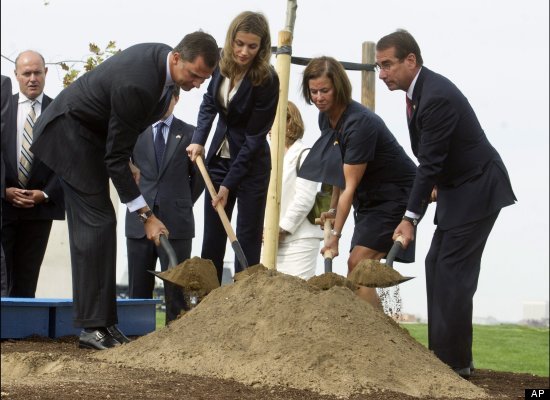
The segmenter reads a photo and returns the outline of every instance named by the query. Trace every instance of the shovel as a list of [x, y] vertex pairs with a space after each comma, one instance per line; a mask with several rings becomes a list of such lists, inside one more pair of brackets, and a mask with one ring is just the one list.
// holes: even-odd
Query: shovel
[[[328, 273], [332, 272], [332, 262], [333, 256], [332, 251], [327, 250], [323, 253], [324, 261], [324, 273]], [[332, 228], [331, 219], [325, 219], [324, 226], [323, 231], [324, 229], [324, 244], [326, 245], [330, 237], [330, 232]], [[321, 221], [320, 217], [315, 219], [315, 224], [321, 225]]]
[[160, 279], [183, 288], [189, 308], [193, 307], [205, 296], [211, 291], [219, 286], [216, 269], [210, 260], [204, 260], [197, 257], [187, 260], [178, 265], [177, 259], [175, 251], [165, 235], [160, 235], [160, 244], [168, 256], [169, 265], [167, 270], [162, 272], [158, 272], [151, 270], [148, 271]]
[[348, 276], [349, 280], [358, 285], [374, 288], [386, 288], [400, 284], [414, 278], [415, 277], [404, 277], [397, 271], [393, 267], [393, 263], [397, 254], [403, 247], [401, 237], [398, 237], [395, 241], [387, 255], [385, 264], [375, 260], [363, 260], [359, 262]]
[[[242, 265], [243, 269], [246, 269], [249, 265], [242, 248], [233, 230], [224, 208], [222, 204], [218, 202], [216, 209], [219, 215], [224, 228], [229, 239], [232, 247], [240, 264]], [[212, 198], [216, 197], [217, 193], [206, 169], [202, 156], [199, 155], [195, 160], [207, 187]]]

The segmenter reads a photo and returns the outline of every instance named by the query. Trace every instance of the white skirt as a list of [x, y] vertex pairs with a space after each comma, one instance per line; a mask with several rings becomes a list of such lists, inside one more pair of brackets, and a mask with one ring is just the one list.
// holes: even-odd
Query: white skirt
[[315, 275], [318, 258], [322, 256], [319, 254], [321, 240], [317, 238], [305, 238], [298, 239], [288, 242], [279, 243], [276, 267], [277, 271], [302, 278], [307, 280]]

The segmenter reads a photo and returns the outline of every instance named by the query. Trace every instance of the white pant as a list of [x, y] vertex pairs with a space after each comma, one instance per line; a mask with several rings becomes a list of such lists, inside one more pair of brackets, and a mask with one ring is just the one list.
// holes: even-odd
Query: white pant
[[317, 261], [320, 256], [320, 246], [321, 240], [317, 238], [305, 238], [298, 239], [288, 242], [279, 243], [277, 262], [277, 271], [291, 275], [300, 277], [304, 279], [308, 279], [315, 275]]

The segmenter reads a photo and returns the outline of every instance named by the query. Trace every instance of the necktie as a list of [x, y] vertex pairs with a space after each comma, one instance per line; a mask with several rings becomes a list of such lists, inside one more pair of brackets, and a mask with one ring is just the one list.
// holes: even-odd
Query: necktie
[[408, 98], [407, 94], [406, 96], [406, 107], [408, 120], [410, 120], [412, 116], [412, 100]]
[[155, 151], [157, 164], [157, 167], [160, 171], [160, 167], [162, 164], [162, 160], [166, 145], [163, 134], [163, 130], [164, 122], [159, 122], [156, 127], [156, 134], [154, 142]]
[[24, 124], [22, 141], [21, 146], [21, 153], [18, 174], [18, 180], [21, 187], [25, 189], [29, 179], [33, 160], [33, 155], [30, 150], [33, 140], [33, 129], [36, 118], [36, 114], [34, 109], [36, 102], [32, 100], [30, 110]]

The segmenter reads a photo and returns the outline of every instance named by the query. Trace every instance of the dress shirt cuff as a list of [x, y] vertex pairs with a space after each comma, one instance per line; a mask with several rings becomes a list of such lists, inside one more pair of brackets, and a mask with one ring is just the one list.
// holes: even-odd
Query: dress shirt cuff
[[143, 196], [141, 195], [135, 199], [130, 201], [131, 202], [126, 203], [127, 206], [129, 211], [132, 212], [136, 211], [146, 206], [147, 206], [147, 204]]
[[418, 214], [414, 212], [408, 210], [405, 212], [405, 216], [416, 219], [419, 219], [421, 216], [421, 214]]

